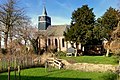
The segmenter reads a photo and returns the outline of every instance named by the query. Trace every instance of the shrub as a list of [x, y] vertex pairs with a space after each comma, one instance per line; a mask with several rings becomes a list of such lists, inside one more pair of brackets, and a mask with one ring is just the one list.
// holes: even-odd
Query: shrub
[[120, 56], [120, 49], [117, 49], [113, 52], [117, 55]]
[[7, 53], [7, 49], [3, 48], [2, 47], [1, 52], [2, 54], [6, 54]]
[[53, 46], [48, 46], [47, 51], [50, 52], [54, 53], [57, 52], [57, 47]]
[[118, 76], [118, 74], [112, 73], [111, 72], [107, 74], [102, 77], [104, 80], [117, 80]]
[[58, 51], [60, 52], [56, 52], [55, 55], [55, 56], [59, 57], [62, 56], [66, 56], [66, 53], [62, 51]]

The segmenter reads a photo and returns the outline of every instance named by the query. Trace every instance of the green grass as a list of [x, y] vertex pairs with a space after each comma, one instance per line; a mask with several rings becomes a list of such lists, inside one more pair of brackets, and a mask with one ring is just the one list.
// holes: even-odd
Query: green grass
[[[30, 69], [22, 70], [21, 73], [21, 80], [114, 80], [113, 77], [111, 78], [108, 77], [112, 75], [110, 75], [107, 73], [90, 72], [84, 72], [69, 70], [62, 70], [52, 69], [51, 71], [47, 72], [46, 72], [44, 68], [32, 68]], [[7, 80], [7, 73], [1, 73], [0, 76], [0, 80]], [[14, 72], [12, 72], [11, 75], [11, 80], [14, 80]], [[113, 76], [115, 75], [113, 74], [112, 74]], [[107, 79], [106, 77], [107, 75]]]
[[116, 60], [115, 56], [110, 57], [100, 56], [81, 56], [77, 57], [61, 57], [61, 58], [66, 60], [70, 62], [84, 63], [89, 63], [102, 64], [108, 64], [117, 65], [118, 63], [117, 58]]

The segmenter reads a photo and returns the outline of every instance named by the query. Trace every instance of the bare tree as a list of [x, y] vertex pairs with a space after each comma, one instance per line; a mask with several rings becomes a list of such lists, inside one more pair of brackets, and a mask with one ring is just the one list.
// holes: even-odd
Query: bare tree
[[31, 26], [30, 22], [31, 23], [30, 19], [28, 18], [25, 19], [20, 21], [22, 22], [20, 24], [22, 25], [19, 25], [15, 28], [14, 33], [15, 38], [19, 39], [24, 41], [24, 45], [26, 46], [28, 39], [29, 34], [30, 36], [32, 26]]
[[33, 48], [34, 52], [34, 53], [38, 54], [39, 53], [38, 42], [39, 37], [37, 28], [33, 28], [29, 29], [31, 30], [29, 34], [28, 38]]
[[29, 24], [25, 27], [25, 28], [21, 30], [22, 34], [21, 38], [22, 37], [25, 43], [26, 41], [29, 42], [32, 47], [32, 48], [34, 52], [34, 53], [39, 54], [41, 53], [41, 43], [46, 44], [40, 41], [42, 41], [46, 40], [46, 35], [44, 31], [40, 32], [39, 30], [38, 32], [38, 29], [34, 27]]
[[27, 48], [29, 44], [29, 47], [31, 45], [36, 54], [37, 53], [38, 55], [38, 41], [39, 37], [38, 33], [38, 29], [33, 27], [31, 24], [31, 22], [29, 18], [21, 21], [22, 25], [21, 25], [17, 27], [16, 28], [14, 34], [15, 34], [15, 38], [19, 39], [19, 41], [20, 39], [22, 43], [23, 43], [26, 48]]
[[19, 8], [18, 6], [17, 8], [17, 1], [15, 0], [7, 0], [7, 2], [3, 4], [0, 5], [0, 22], [4, 25], [2, 27], [2, 31], [4, 34], [4, 45], [6, 50], [8, 46], [7, 47], [8, 37], [10, 37], [11, 42], [12, 40], [13, 32], [13, 28], [17, 26], [15, 25], [19, 25], [17, 24], [21, 25], [19, 23], [20, 20], [25, 18], [24, 11], [24, 10]]

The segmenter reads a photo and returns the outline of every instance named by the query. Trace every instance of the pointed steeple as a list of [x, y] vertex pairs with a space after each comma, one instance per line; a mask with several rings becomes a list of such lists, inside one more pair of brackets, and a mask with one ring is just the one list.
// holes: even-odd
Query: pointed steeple
[[41, 30], [46, 30], [48, 27], [49, 26], [51, 25], [51, 19], [48, 15], [47, 17], [47, 13], [45, 5], [43, 5], [43, 11], [41, 16], [39, 16], [38, 21], [38, 29]]
[[47, 15], [46, 7], [44, 5], [42, 15], [44, 16], [48, 16]]

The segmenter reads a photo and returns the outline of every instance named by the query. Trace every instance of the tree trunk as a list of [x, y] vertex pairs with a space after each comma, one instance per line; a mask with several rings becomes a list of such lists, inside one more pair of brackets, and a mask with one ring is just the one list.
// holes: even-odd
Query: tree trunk
[[8, 67], [8, 80], [10, 80], [10, 67]]
[[79, 49], [79, 44], [80, 43], [76, 42], [76, 49]]
[[1, 51], [1, 38], [2, 40], [1, 35], [1, 31], [0, 34], [0, 53]]
[[35, 40], [36, 51], [37, 55], [39, 51], [38, 48], [38, 38]]
[[8, 39], [8, 33], [6, 32], [4, 36], [4, 43], [5, 49], [7, 49], [7, 45]]
[[[45, 51], [47, 51], [47, 43], [48, 43], [46, 38], [45, 41]], [[40, 43], [40, 45], [41, 45], [41, 44]]]
[[41, 52], [41, 41], [39, 37], [38, 42], [38, 53], [40, 56]]
[[109, 49], [107, 49], [106, 57], [107, 56], [108, 58], [109, 54]]
[[[10, 44], [13, 44], [12, 40], [13, 42], [12, 37], [12, 33], [10, 33]], [[14, 53], [13, 52], [12, 47], [13, 49], [13, 45], [11, 45], [10, 48], [10, 54]]]
[[30, 39], [30, 41], [32, 45], [33, 49], [36, 54], [38, 54], [38, 39]]
[[81, 55], [82, 55], [87, 51], [84, 49], [87, 49], [83, 46], [86, 46], [81, 44]]
[[66, 50], [67, 48], [66, 52], [68, 49], [68, 41], [66, 41]]

